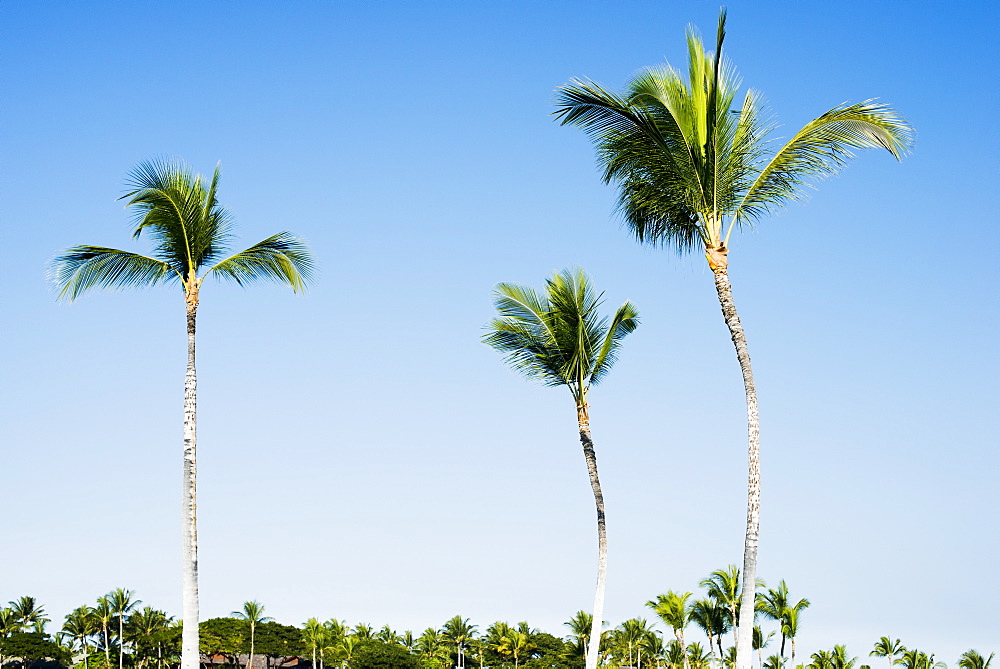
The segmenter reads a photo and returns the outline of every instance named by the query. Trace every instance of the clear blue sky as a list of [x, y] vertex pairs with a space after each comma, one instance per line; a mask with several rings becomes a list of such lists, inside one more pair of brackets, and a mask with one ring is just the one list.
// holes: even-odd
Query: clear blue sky
[[[613, 216], [614, 192], [600, 183], [591, 146], [580, 132], [552, 122], [553, 88], [583, 76], [617, 89], [641, 66], [684, 62], [684, 27], [691, 21], [711, 35], [719, 6], [709, 2], [269, 3], [3, 3], [0, 218], [15, 249], [3, 264], [3, 513], [0, 601], [33, 594], [55, 619], [117, 586], [133, 589], [147, 603], [179, 614], [181, 390], [184, 360], [183, 307], [177, 288], [88, 296], [59, 306], [42, 274], [58, 250], [83, 243], [148, 250], [132, 240], [120, 197], [128, 169], [151, 156], [177, 156], [206, 173], [222, 160], [221, 201], [237, 216], [245, 246], [285, 228], [310, 241], [321, 271], [307, 297], [276, 287], [206, 286], [200, 315], [199, 366], [201, 583], [203, 616], [224, 615], [255, 598], [279, 621], [296, 624], [312, 616], [420, 630], [460, 613], [479, 625], [520, 619], [559, 635], [562, 621], [591, 604], [596, 554], [592, 503], [568, 392], [526, 384], [479, 341], [497, 281], [539, 284], [554, 270], [580, 264], [607, 293], [608, 308], [630, 298], [643, 318], [610, 378], [592, 394], [592, 421], [608, 508], [610, 555], [607, 621], [652, 615], [642, 603], [669, 589], [692, 590], [713, 569], [741, 561], [745, 487], [745, 431], [741, 379], [704, 262], [636, 246]], [[838, 103], [881, 96], [918, 128], [917, 150], [902, 163], [866, 152], [842, 175], [733, 243], [731, 277], [753, 356], [761, 400], [764, 489], [759, 575], [813, 601], [802, 621], [799, 657], [840, 642], [864, 659], [877, 637], [890, 634], [953, 665], [962, 650], [1000, 651], [997, 496], [997, 264], [990, 248], [998, 217], [996, 2], [735, 2], [729, 3], [729, 55], [790, 131]]]

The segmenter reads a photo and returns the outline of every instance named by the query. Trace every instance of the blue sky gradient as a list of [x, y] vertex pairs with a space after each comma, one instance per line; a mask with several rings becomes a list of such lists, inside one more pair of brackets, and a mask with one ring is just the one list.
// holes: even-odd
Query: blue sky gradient
[[[607, 309], [632, 299], [643, 320], [607, 381], [592, 393], [592, 423], [608, 508], [610, 559], [606, 618], [655, 617], [642, 603], [669, 589], [693, 591], [710, 570], [741, 562], [745, 502], [745, 416], [739, 372], [704, 260], [637, 246], [613, 215], [615, 192], [601, 183], [587, 138], [552, 121], [554, 87], [585, 76], [616, 90], [643, 65], [685, 65], [684, 27], [692, 22], [712, 36], [719, 6], [697, 1], [442, 3], [4, 3], [0, 219], [18, 249], [1, 265], [5, 310], [2, 406], [6, 548], [0, 557], [0, 600], [35, 595], [55, 619], [117, 586], [133, 589], [148, 604], [180, 612], [179, 518], [183, 304], [176, 288], [86, 296], [71, 306], [57, 304], [43, 271], [59, 250], [82, 243], [137, 249], [120, 197], [129, 168], [153, 156], [175, 156], [207, 174], [222, 160], [221, 202], [237, 217], [243, 247], [285, 228], [309, 240], [321, 271], [305, 298], [278, 287], [205, 286], [199, 324], [200, 535], [203, 616], [224, 615], [255, 598], [283, 623], [330, 617], [418, 631], [460, 613], [479, 625], [523, 619], [556, 635], [576, 610], [591, 608], [596, 557], [592, 501], [568, 392], [524, 383], [480, 342], [497, 281], [540, 285], [553, 270], [580, 264], [607, 295]], [[748, 2], [729, 3], [728, 53], [748, 85], [762, 91], [787, 134], [838, 103], [880, 97], [902, 112], [918, 131], [916, 150], [901, 163], [874, 151], [732, 244], [730, 275], [752, 353], [761, 401], [763, 494], [760, 576], [811, 600], [798, 641], [799, 658], [841, 642], [864, 661], [877, 638], [890, 634], [953, 665], [963, 650], [1000, 651], [997, 507], [997, 264], [988, 249], [998, 210], [996, 3]]]

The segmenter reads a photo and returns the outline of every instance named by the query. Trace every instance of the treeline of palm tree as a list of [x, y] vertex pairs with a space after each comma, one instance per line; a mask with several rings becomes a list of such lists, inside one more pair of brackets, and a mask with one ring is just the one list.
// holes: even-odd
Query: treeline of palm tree
[[[212, 618], [199, 624], [201, 664], [208, 669], [371, 669], [382, 668], [443, 669], [447, 667], [509, 669], [579, 669], [584, 667], [593, 627], [592, 615], [581, 610], [565, 623], [569, 633], [562, 638], [520, 622], [514, 625], [499, 620], [482, 629], [459, 615], [417, 634], [409, 630], [399, 633], [386, 624], [377, 630], [370, 624], [311, 618], [298, 627], [273, 621], [259, 602], [249, 601], [228, 617]], [[16, 669], [75, 667], [87, 669], [165, 669], [178, 666], [181, 655], [182, 624], [167, 613], [142, 604], [132, 591], [119, 588], [66, 614], [61, 630], [49, 635], [45, 628], [51, 621], [34, 597], [21, 597], [0, 610], [0, 665]], [[601, 633], [597, 666], [657, 669], [733, 669], [737, 666], [735, 641], [741, 588], [739, 568], [732, 566], [714, 571], [699, 583], [705, 595], [697, 600], [691, 592], [668, 591], [645, 603], [657, 616], [654, 624], [637, 616]], [[812, 653], [808, 663], [795, 665], [793, 651], [798, 628], [798, 613], [808, 607], [808, 599], [792, 600], [785, 580], [771, 590], [757, 578], [755, 617], [766, 625], [755, 624], [751, 638], [759, 669], [883, 669], [862, 663], [842, 645]], [[905, 646], [900, 640], [882, 636], [868, 655], [887, 660], [888, 669], [947, 669], [933, 654]], [[958, 669], [990, 669], [992, 658], [970, 649], [958, 659]], [[706, 641], [689, 641], [689, 631], [704, 633]], [[654, 626], [657, 621], [670, 630], [666, 635]], [[767, 648], [777, 651], [765, 658]]]

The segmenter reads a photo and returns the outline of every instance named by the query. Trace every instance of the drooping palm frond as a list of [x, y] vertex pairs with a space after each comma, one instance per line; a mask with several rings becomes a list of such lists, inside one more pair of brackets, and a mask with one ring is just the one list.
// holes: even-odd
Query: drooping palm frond
[[760, 172], [747, 189], [741, 201], [732, 212], [737, 219], [758, 218], [774, 207], [787, 201], [801, 198], [805, 193], [803, 186], [811, 180], [815, 180], [838, 173], [853, 156], [851, 149], [884, 148], [899, 160], [912, 147], [913, 129], [890, 107], [874, 99], [854, 104], [845, 103], [832, 109], [804, 126], [760, 168]]
[[136, 225], [133, 235], [138, 238], [144, 232], [152, 236], [156, 244], [155, 254], [187, 277], [197, 274], [198, 269], [215, 261], [225, 253], [232, 223], [231, 215], [218, 204], [216, 194], [221, 173], [218, 165], [208, 185], [185, 164], [160, 159], [141, 163], [129, 174], [129, 190], [121, 199], [128, 199], [127, 205], [136, 209]]
[[104, 247], [79, 246], [68, 249], [51, 262], [50, 276], [58, 291], [59, 299], [72, 301], [94, 287], [107, 288], [127, 288], [151, 286], [160, 281], [179, 277], [175, 270], [163, 261], [134, 253]]
[[271, 280], [289, 285], [297, 292], [304, 290], [307, 284], [311, 279], [314, 268], [312, 257], [304, 243], [289, 232], [281, 232], [223, 260], [209, 269], [208, 272], [242, 285], [262, 280]]

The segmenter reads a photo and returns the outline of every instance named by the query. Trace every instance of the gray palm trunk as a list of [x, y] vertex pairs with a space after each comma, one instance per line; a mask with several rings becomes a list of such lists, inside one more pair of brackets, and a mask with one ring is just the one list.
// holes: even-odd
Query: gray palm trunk
[[253, 661], [255, 646], [255, 623], [252, 619], [250, 622], [251, 639], [250, 642], [250, 654], [249, 654], [246, 666], [249, 669], [253, 667]]
[[733, 341], [744, 380], [747, 410], [748, 442], [748, 495], [744, 561], [742, 573], [742, 588], [736, 633], [737, 669], [752, 669], [752, 635], [754, 615], [757, 553], [759, 531], [760, 503], [759, 429], [757, 400], [750, 359], [744, 332], [739, 320], [728, 277], [726, 253], [727, 248], [709, 249], [709, 262], [714, 274], [716, 288], [722, 312]]
[[595, 453], [590, 431], [588, 409], [587, 404], [577, 406], [578, 421], [580, 438], [595, 499], [599, 547], [598, 573], [591, 630], [586, 659], [586, 669], [596, 669], [600, 645], [606, 582], [607, 560], [607, 548], [604, 501], [599, 480]]
[[195, 361], [195, 340], [198, 299], [197, 284], [189, 288], [186, 300], [188, 351], [184, 393], [183, 475], [182, 534], [183, 565], [182, 592], [182, 612], [183, 620], [181, 669], [199, 669], [199, 614], [197, 536], [196, 479], [196, 403], [197, 387]]

